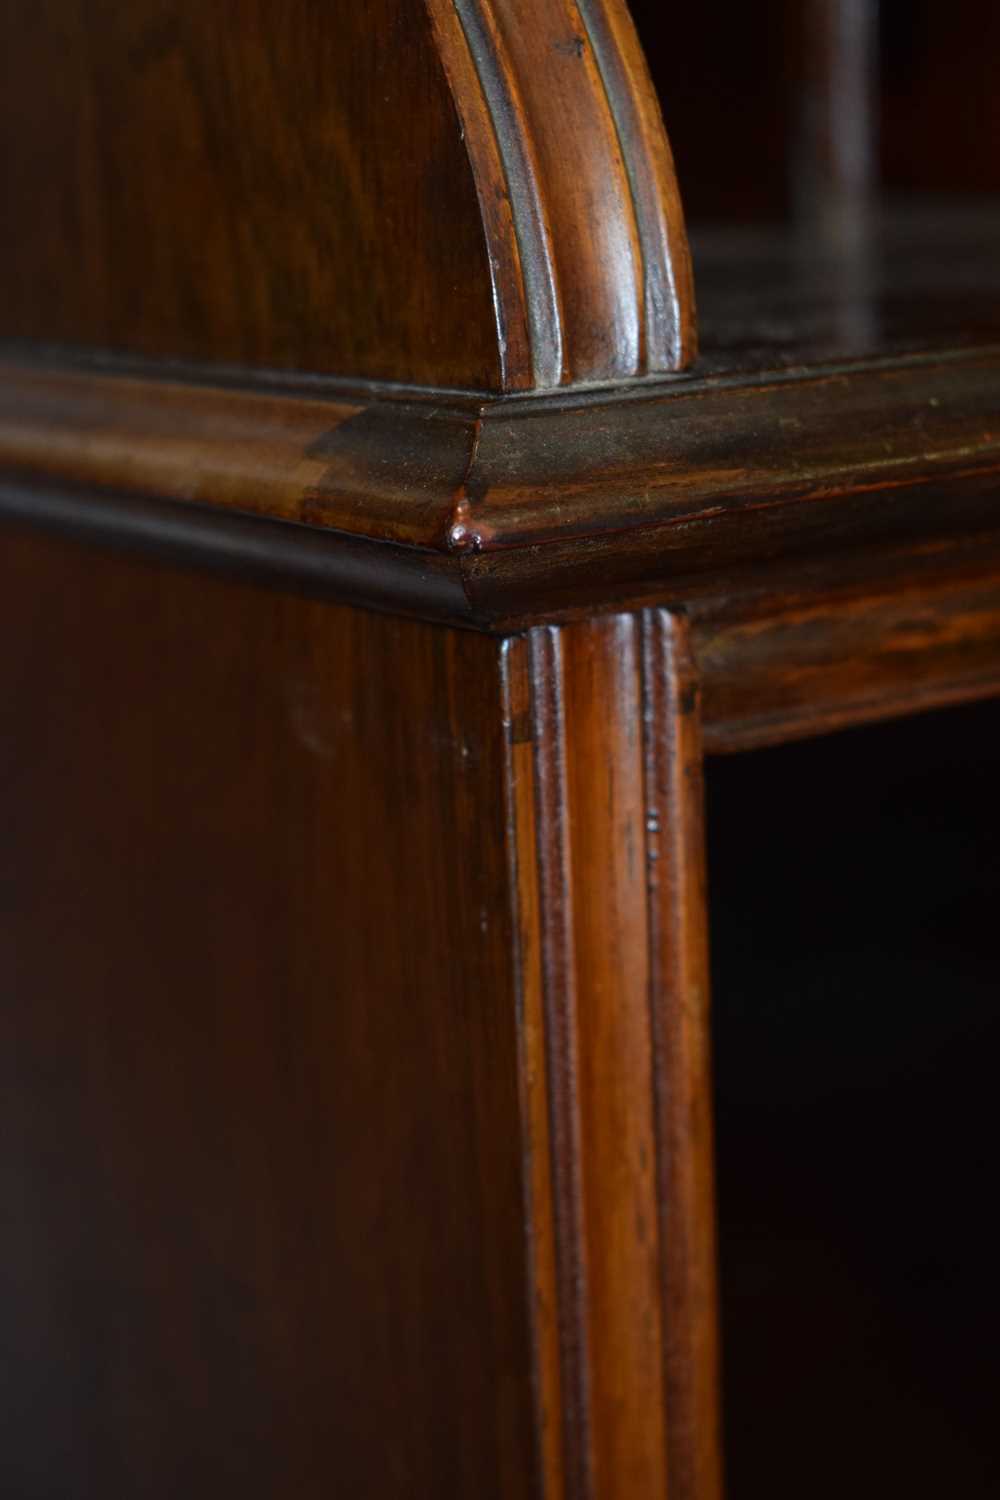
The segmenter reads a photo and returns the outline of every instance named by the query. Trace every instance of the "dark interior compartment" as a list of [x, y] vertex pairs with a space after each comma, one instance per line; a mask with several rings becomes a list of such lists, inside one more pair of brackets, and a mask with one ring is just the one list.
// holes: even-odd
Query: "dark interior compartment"
[[732, 1500], [818, 1500], [905, 1494], [912, 1500], [950, 1495], [976, 1500], [1000, 1494], [995, 1398], [1000, 1377], [1000, 1237], [996, 1224], [997, 1071], [1000, 1064], [1000, 955], [997, 931], [1000, 703], [990, 702], [708, 763], [708, 792], [727, 1463]]
[[[629, 0], [661, 100], [689, 221], [777, 221], [789, 215], [792, 165], [804, 83], [820, 13], [832, 10], [836, 0], [757, 0], [753, 3], [670, 7], [661, 0]], [[1000, 92], [996, 87], [996, 60], [1000, 53], [1000, 8], [989, 0], [839, 0], [858, 14], [868, 6], [876, 24], [877, 66], [875, 88], [877, 185], [888, 194], [963, 196], [1000, 193]]]

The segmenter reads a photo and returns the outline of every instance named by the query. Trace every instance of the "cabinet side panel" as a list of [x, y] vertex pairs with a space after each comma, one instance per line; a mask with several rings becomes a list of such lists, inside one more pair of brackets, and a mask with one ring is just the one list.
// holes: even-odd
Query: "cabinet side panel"
[[5, 221], [0, 250], [4, 294], [0, 334], [145, 356], [497, 389], [502, 375], [487, 248], [474, 177], [451, 93], [421, 0], [211, 0], [130, 0], [9, 0], [0, 10], [0, 195]]
[[37, 533], [7, 530], [0, 549], [2, 882], [0, 888], [0, 1175], [6, 1226], [0, 1256], [5, 1345], [0, 1491], [23, 1500], [206, 1497], [523, 1497], [536, 1493], [509, 893], [506, 862], [498, 646], [484, 637], [405, 622], [93, 551]]

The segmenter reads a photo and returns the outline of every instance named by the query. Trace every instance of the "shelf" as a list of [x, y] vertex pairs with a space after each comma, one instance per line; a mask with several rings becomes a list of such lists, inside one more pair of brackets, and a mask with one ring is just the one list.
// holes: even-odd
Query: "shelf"
[[839, 248], [780, 229], [713, 229], [692, 235], [701, 344], [700, 373], [748, 373], [1000, 344], [1000, 205], [926, 200], [894, 206], [875, 217], [865, 242]]

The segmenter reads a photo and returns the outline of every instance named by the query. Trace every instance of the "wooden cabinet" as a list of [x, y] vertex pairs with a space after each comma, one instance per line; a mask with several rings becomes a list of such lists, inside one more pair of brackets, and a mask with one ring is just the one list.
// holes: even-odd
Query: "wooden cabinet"
[[0, 1273], [10, 1351], [0, 1489], [16, 1497], [372, 1496], [382, 1500], [718, 1500], [722, 1490], [702, 759], [993, 693], [1000, 682], [998, 228], [989, 216], [867, 218], [863, 248], [750, 232], [699, 239], [700, 354], [687, 237], [655, 89], [623, 0], [382, 0], [370, 5], [163, 0], [89, 10], [61, 0], [7, 8], [3, 39], [0, 456], [4, 876], [0, 909], [3, 1178], [9, 1217]]

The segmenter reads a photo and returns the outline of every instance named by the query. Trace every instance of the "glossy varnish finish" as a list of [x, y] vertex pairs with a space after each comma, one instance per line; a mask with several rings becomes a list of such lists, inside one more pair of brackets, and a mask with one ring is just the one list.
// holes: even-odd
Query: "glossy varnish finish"
[[720, 1494], [715, 1375], [715, 1296], [708, 1083], [707, 980], [701, 876], [702, 840], [696, 694], [683, 624], [657, 610], [557, 628], [539, 628], [506, 649], [508, 708], [526, 1055], [535, 1319], [543, 1411], [562, 1413], [561, 1440], [547, 1427], [550, 1493], [610, 1500], [669, 1494], [679, 1500], [712, 1500]]
[[514, 967], [504, 828], [504, 757], [497, 644], [482, 636], [406, 623], [93, 552], [5, 527], [1, 549], [3, 653], [3, 845], [0, 1177], [7, 1224], [0, 1261], [6, 1349], [0, 1491], [18, 1499], [241, 1496], [526, 1497], [538, 1494], [524, 1248]]
[[[497, 305], [503, 324], [513, 323], [513, 338], [521, 340], [520, 305], [528, 328], [534, 386], [544, 388], [574, 381], [600, 381], [681, 368], [694, 354], [694, 314], [690, 267], [674, 171], [656, 99], [624, 0], [543, 0], [528, 9], [505, 0], [428, 0], [469, 142], [491, 247]], [[479, 87], [473, 87], [467, 73], [470, 57]], [[516, 254], [521, 282], [509, 274]], [[495, 204], [509, 205], [509, 214], [496, 211]]]
[[498, 390], [609, 380], [682, 367], [694, 353], [693, 299], [685, 233], [666, 135], [624, 0], [545, 0], [525, 13], [507, 0], [286, 1], [278, 9], [255, 0], [143, 0], [126, 8], [59, 0], [37, 5], [17, 2], [0, 19], [0, 204], [15, 232], [2, 236], [0, 271], [6, 290], [0, 336], [171, 358]]
[[646, 818], [656, 1110], [660, 1145], [658, 1194], [667, 1349], [666, 1391], [672, 1494], [696, 1500], [721, 1494], [715, 1220], [705, 853], [701, 686], [687, 619], [658, 608], [642, 612]]
[[4, 333], [165, 356], [496, 387], [500, 377], [488, 268], [472, 174], [449, 89], [422, 6], [405, 0], [331, 6], [315, 0], [285, 0], [279, 8], [257, 0], [143, 0], [125, 7], [56, 0], [41, 6], [19, 0], [3, 10], [1, 52], [4, 149], [0, 153], [0, 203], [17, 232], [3, 235]]
[[947, 536], [995, 524], [1000, 445], [995, 416], [1000, 395], [1000, 358], [994, 348], [758, 376], [669, 382], [632, 393], [485, 401], [336, 386], [314, 396], [9, 363], [0, 386], [0, 468], [27, 483], [72, 487], [99, 517], [102, 493], [254, 513], [328, 532], [330, 571], [353, 556], [357, 541], [378, 541], [383, 593], [420, 612], [502, 629], [532, 618], [646, 596], [674, 599], [733, 588], [733, 571], [784, 561], [790, 570], [840, 549], [880, 544], [888, 537]]
[[0, 391], [0, 601], [4, 874], [0, 895], [0, 1169], [11, 1225], [0, 1249], [0, 1293], [11, 1324], [0, 1491], [22, 1499], [366, 1495], [391, 1500], [720, 1500], [702, 752], [735, 749], [1000, 689], [998, 224], [979, 214], [915, 255], [911, 219], [889, 221], [858, 256], [731, 238], [703, 250], [706, 355], [697, 368], [687, 247], [660, 110], [623, 0], [140, 1], [131, 6], [15, 0], [0, 20], [0, 158], [3, 381]]
[[4, 816], [10, 870], [0, 926], [5, 1002], [2, 1168], [13, 1227], [0, 1258], [5, 1306], [16, 1311], [1, 1487], [20, 1496], [277, 1494], [616, 1500], [640, 1496], [716, 1500], [714, 1251], [708, 1201], [707, 1034], [696, 703], [684, 628], [661, 610], [536, 631], [510, 640], [397, 620], [5, 528], [3, 630], [23, 648], [5, 657]]
[[995, 542], [967, 549], [962, 570], [940, 557], [917, 554], [899, 561], [891, 574], [823, 588], [786, 587], [786, 591], [701, 613], [695, 632], [698, 662], [705, 686], [705, 741], [712, 751], [731, 751], [813, 734], [821, 730], [876, 720], [996, 694], [1000, 689], [1000, 561]]

